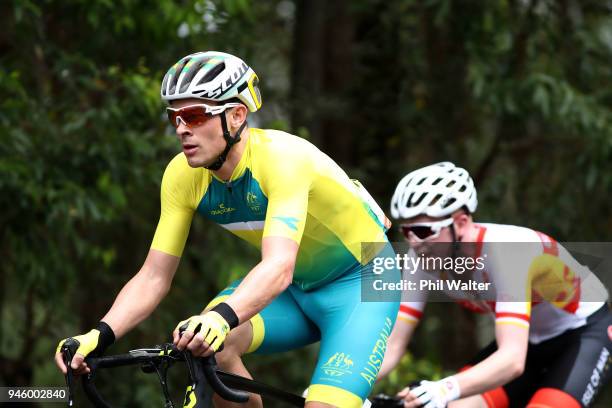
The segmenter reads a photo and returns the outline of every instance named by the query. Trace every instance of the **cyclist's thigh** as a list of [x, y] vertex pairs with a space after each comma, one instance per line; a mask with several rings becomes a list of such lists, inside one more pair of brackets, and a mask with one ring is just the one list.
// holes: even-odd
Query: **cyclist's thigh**
[[541, 388], [551, 388], [560, 390], [572, 396], [583, 406], [587, 407], [592, 405], [598, 392], [606, 386], [612, 375], [610, 360], [612, 351], [612, 344], [607, 333], [607, 328], [612, 322], [612, 314], [609, 313], [582, 328], [573, 331], [572, 336], [573, 340], [570, 346], [561, 354], [555, 360], [549, 367], [546, 374], [540, 384]]
[[[286, 351], [304, 346], [320, 340], [320, 331], [304, 314], [289, 291], [284, 291], [259, 313], [250, 319], [253, 331], [253, 338], [247, 352], [270, 353]], [[216, 296], [207, 307], [211, 307], [225, 300], [235, 289], [239, 284], [241, 280], [236, 280]]]
[[313, 374], [308, 393], [308, 401], [318, 401], [342, 407], [360, 407], [364, 398], [369, 394], [374, 384], [383, 359], [388, 337], [392, 330], [399, 307], [399, 295], [395, 301], [381, 302], [361, 302], [361, 281], [362, 267], [354, 270], [321, 288], [307, 293], [291, 290], [305, 312], [321, 328], [321, 343], [317, 365]]

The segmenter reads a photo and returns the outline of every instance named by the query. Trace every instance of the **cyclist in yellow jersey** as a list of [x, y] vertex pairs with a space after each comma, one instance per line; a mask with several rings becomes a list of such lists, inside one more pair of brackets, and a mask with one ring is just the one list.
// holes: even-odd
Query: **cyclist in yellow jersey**
[[[404, 275], [414, 283], [430, 282], [434, 277], [443, 284], [444, 292], [469, 310], [489, 314], [495, 321], [495, 340], [457, 374], [438, 381], [422, 381], [419, 386], [402, 390], [399, 395], [403, 397], [407, 408], [423, 406], [430, 408], [455, 407], [538, 407], [587, 407], [592, 405], [599, 390], [604, 389], [612, 374], [611, 363], [612, 342], [607, 333], [612, 317], [606, 301], [609, 297], [606, 288], [589, 269], [579, 264], [563, 246], [547, 235], [519, 226], [474, 222], [472, 216], [477, 206], [476, 190], [468, 172], [447, 161], [412, 171], [399, 182], [392, 199], [391, 210], [393, 217], [400, 220], [400, 230], [415, 251], [436, 256], [468, 257], [475, 260], [472, 270], [446, 273], [422, 268]], [[380, 374], [384, 376], [398, 363], [422, 315], [429, 294], [439, 286], [424, 285], [405, 294]], [[451, 282], [471, 282], [487, 290], [449, 289]]]
[[[193, 215], [198, 213], [261, 249], [262, 259], [244, 278], [232, 283], [207, 305], [205, 310], [178, 323], [173, 333], [178, 349], [189, 349], [194, 355], [207, 355], [218, 350], [217, 359], [222, 369], [249, 376], [239, 356], [248, 352], [279, 352], [321, 341], [320, 354], [308, 391], [307, 407], [359, 407], [371, 389], [381, 365], [385, 346], [399, 308], [399, 297], [392, 297], [385, 302], [361, 302], [361, 281], [372, 276], [372, 259], [379, 254], [393, 254], [385, 234], [388, 219], [359, 183], [351, 180], [335, 162], [307, 141], [280, 131], [248, 128], [246, 116], [262, 107], [257, 76], [249, 66], [233, 55], [210, 51], [188, 55], [172, 66], [163, 79], [160, 96], [169, 103], [168, 116], [182, 146], [182, 151], [171, 160], [164, 173], [161, 190], [161, 214], [149, 253], [142, 268], [123, 288], [112, 307], [95, 330], [75, 338], [81, 346], [71, 364], [80, 374], [88, 371], [82, 359], [90, 353], [99, 353], [149, 315], [168, 291], [186, 241]], [[399, 280], [399, 270], [391, 270], [385, 277], [390, 281]], [[247, 406], [262, 406], [259, 397], [252, 396]], [[57, 364], [65, 372], [58, 346]], [[217, 406], [224, 406], [224, 401], [216, 400]]]

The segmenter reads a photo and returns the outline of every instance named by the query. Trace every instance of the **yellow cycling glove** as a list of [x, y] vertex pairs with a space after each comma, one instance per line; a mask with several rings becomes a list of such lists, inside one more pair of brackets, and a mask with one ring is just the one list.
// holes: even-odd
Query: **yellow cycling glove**
[[202, 333], [204, 342], [208, 344], [213, 351], [218, 351], [230, 330], [238, 325], [238, 320], [237, 316], [231, 307], [225, 303], [221, 303], [202, 315], [193, 316], [188, 319], [182, 321], [177, 325], [176, 329], [180, 331], [189, 331], [195, 334]]
[[64, 339], [60, 341], [56, 349], [56, 353], [60, 352], [62, 347], [66, 345], [72, 348], [73, 355], [77, 353], [86, 356], [90, 355], [95, 356], [102, 354], [104, 350], [114, 342], [115, 336], [109, 325], [101, 321], [96, 328], [85, 334]]

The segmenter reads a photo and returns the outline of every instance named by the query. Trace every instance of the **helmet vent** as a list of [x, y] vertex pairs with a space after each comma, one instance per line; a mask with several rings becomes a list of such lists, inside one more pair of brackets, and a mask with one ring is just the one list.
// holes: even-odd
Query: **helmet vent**
[[208, 60], [206, 59], [201, 59], [191, 66], [188, 71], [185, 75], [182, 82], [179, 92], [183, 93], [187, 90], [196, 74], [198, 73], [201, 68]]
[[184, 58], [180, 63], [177, 68], [172, 79], [172, 81], [170, 85], [169, 94], [174, 94], [176, 89], [176, 87], [182, 71], [185, 66], [190, 60], [190, 58]]
[[421, 178], [419, 182], [415, 184], [417, 185], [421, 185], [425, 182], [427, 178], [426, 177], [422, 177], [424, 178]]
[[450, 207], [451, 205], [457, 201], [457, 199], [455, 198], [451, 198], [445, 203], [444, 207]]
[[426, 193], [422, 193], [416, 201], [416, 202], [413, 203], [414, 206], [418, 206], [423, 200], [427, 194]]
[[459, 190], [461, 192], [463, 192], [467, 190], [467, 187], [464, 185], [462, 185]]
[[163, 80], [161, 90], [163, 96], [167, 95], [166, 88], [167, 85], [168, 79], [170, 75], [168, 73], [164, 76]]
[[442, 198], [442, 194], [437, 194], [431, 201], [429, 204], [430, 205], [432, 205], [436, 203]]
[[198, 83], [198, 85], [200, 85], [211, 81], [215, 78], [222, 72], [225, 70], [225, 62], [221, 62], [208, 71]]
[[412, 199], [414, 195], [414, 192], [410, 193], [406, 201], [406, 206], [410, 206]]
[[437, 178], [432, 184], [432, 185], [436, 185], [440, 183], [443, 179], [441, 178]]

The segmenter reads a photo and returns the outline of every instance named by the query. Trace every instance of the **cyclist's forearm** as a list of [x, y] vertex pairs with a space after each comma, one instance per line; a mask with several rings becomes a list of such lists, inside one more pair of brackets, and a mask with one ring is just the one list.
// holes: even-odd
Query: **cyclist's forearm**
[[497, 350], [486, 359], [467, 370], [456, 375], [461, 391], [461, 397], [465, 397], [483, 393], [489, 390], [494, 389], [507, 383], [521, 374], [523, 369], [523, 362], [517, 360], [517, 355], [510, 350]]
[[405, 350], [398, 347], [394, 345], [387, 347], [385, 352], [384, 359], [377, 377], [378, 381], [383, 378], [391, 372], [399, 363], [403, 355]]
[[108, 324], [113, 330], [117, 339], [122, 336], [149, 316], [154, 310], [167, 293], [170, 287], [170, 283], [166, 280], [157, 276], [153, 276], [144, 268], [137, 274], [124, 286], [115, 300], [111, 308], [102, 320]]
[[387, 342], [387, 347], [382, 365], [378, 375], [378, 379], [382, 378], [385, 376], [397, 366], [405, 352], [416, 327], [417, 323], [402, 321], [399, 317]]
[[280, 258], [272, 258], [263, 260], [251, 270], [231, 296], [225, 301], [234, 311], [238, 317], [240, 323], [245, 322], [258, 313], [291, 284], [294, 264], [291, 261]]

